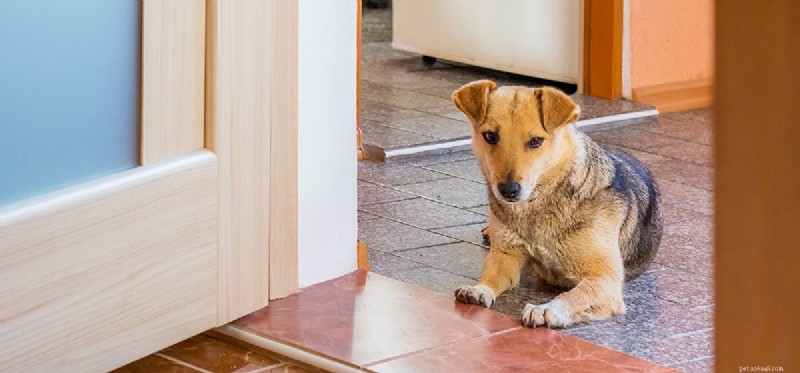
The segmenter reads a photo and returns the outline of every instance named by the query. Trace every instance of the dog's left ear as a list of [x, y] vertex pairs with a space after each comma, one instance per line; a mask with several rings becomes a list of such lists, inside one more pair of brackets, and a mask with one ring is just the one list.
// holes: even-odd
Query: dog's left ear
[[545, 87], [535, 89], [535, 95], [538, 101], [539, 109], [539, 117], [545, 129], [549, 132], [563, 125], [577, 121], [580, 116], [580, 108], [568, 95], [557, 89], [549, 87]]
[[497, 88], [496, 83], [488, 80], [479, 80], [467, 84], [457, 90], [452, 94], [452, 98], [457, 108], [463, 112], [474, 126], [480, 125], [484, 120], [487, 113], [488, 101], [489, 94]]

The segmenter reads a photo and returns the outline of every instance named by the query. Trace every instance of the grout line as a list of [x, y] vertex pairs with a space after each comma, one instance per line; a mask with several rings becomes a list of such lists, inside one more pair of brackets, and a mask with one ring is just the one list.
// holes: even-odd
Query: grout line
[[626, 120], [657, 116], [659, 115], [659, 111], [655, 109], [647, 110], [625, 113], [611, 115], [576, 121], [574, 125], [578, 128], [594, 125], [615, 122]]
[[203, 373], [215, 373], [202, 368], [198, 367], [178, 359], [169, 356], [161, 353], [154, 353], [154, 355], [165, 359], [180, 365], [185, 366]]
[[668, 337], [668, 339], [673, 339], [680, 338], [697, 334], [713, 331], [715, 329], [712, 327], [708, 328], [696, 330], [689, 332], [677, 334]]
[[522, 326], [519, 326], [511, 328], [492, 333], [478, 335], [469, 338], [457, 340], [439, 345], [425, 348], [415, 351], [386, 358], [365, 364], [364, 367], [373, 367], [380, 364], [395, 360], [398, 360], [422, 354], [429, 351], [436, 350], [457, 344], [471, 341], [486, 337], [491, 337], [522, 329]]

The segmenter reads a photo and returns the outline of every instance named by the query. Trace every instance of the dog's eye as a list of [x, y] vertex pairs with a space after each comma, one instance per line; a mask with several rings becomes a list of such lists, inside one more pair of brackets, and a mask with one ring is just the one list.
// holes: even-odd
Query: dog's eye
[[486, 131], [481, 134], [487, 143], [493, 145], [497, 143], [499, 139], [498, 135], [496, 132]]
[[543, 144], [544, 139], [540, 137], [533, 137], [533, 138], [529, 140], [528, 144], [527, 144], [529, 148], [533, 149], [537, 148]]

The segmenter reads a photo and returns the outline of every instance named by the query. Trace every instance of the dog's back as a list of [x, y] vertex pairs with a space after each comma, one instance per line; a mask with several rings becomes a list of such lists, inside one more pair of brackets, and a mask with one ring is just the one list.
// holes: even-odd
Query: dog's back
[[627, 213], [620, 232], [620, 248], [624, 264], [626, 280], [634, 278], [645, 272], [657, 253], [662, 234], [662, 218], [660, 192], [652, 174], [643, 163], [629, 154], [617, 149], [609, 148], [603, 149], [614, 164], [614, 174], [610, 184], [611, 189], [622, 197], [627, 206]]

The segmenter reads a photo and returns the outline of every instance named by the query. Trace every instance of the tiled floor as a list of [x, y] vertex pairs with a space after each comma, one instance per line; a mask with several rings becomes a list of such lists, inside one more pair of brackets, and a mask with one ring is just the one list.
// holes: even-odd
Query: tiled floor
[[172, 346], [113, 371], [117, 373], [150, 373], [163, 372], [186, 373], [245, 373], [303, 373], [322, 372], [324, 371], [295, 362], [282, 356], [268, 352], [237, 342], [236, 344], [207, 335], [199, 335]]
[[[564, 330], [568, 334], [639, 357], [676, 368], [699, 372], [710, 371], [713, 361], [712, 342], [713, 326], [711, 317], [713, 309], [711, 243], [712, 217], [711, 117], [709, 109], [665, 114], [659, 118], [610, 129], [597, 128], [588, 133], [602, 144], [624, 148], [644, 161], [657, 177], [665, 206], [665, 232], [659, 252], [649, 271], [625, 286], [629, 314], [606, 321], [580, 325]], [[479, 275], [486, 249], [482, 244], [480, 230], [487, 220], [486, 189], [476, 161], [470, 152], [458, 152], [389, 164], [366, 161], [359, 162], [359, 238], [367, 244], [370, 264], [375, 272], [452, 296], [452, 292], [458, 285], [474, 283]], [[542, 284], [529, 274], [518, 288], [500, 296], [494, 309], [515, 317], [519, 316], [525, 304], [546, 302], [562, 291]]]
[[[419, 55], [391, 49], [391, 21], [390, 10], [379, 10], [365, 9], [363, 16], [361, 117], [365, 148], [375, 158], [380, 158], [388, 151], [428, 144], [467, 139], [470, 135], [470, 127], [462, 113], [455, 108], [450, 98], [453, 91], [472, 80], [491, 79], [501, 85], [515, 85], [538, 86], [545, 84], [558, 86], [568, 92], [575, 92], [575, 86], [544, 81], [527, 77], [440, 60], [430, 65], [424, 63]], [[573, 95], [574, 99], [582, 108], [582, 120], [608, 115], [650, 110], [650, 106], [627, 100], [604, 100], [582, 95]]]
[[629, 372], [666, 372], [672, 370], [544, 328], [532, 329], [522, 327], [515, 318], [476, 306], [457, 303], [452, 298], [368, 272], [358, 271], [348, 275], [304, 289], [301, 293], [271, 302], [270, 306], [236, 321], [235, 326], [274, 341], [308, 350], [357, 368], [381, 372], [553, 372], [557, 371], [594, 372], [624, 371]]

